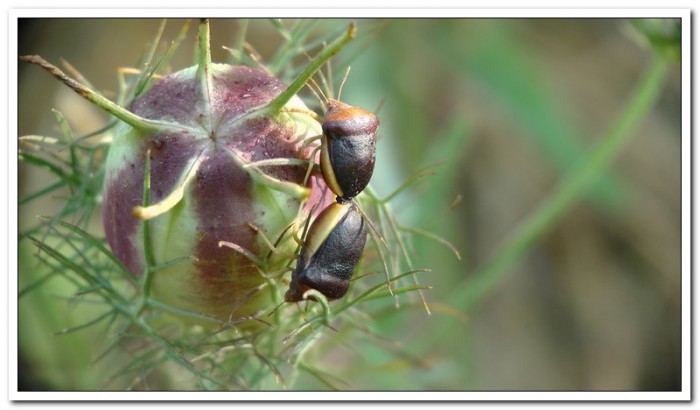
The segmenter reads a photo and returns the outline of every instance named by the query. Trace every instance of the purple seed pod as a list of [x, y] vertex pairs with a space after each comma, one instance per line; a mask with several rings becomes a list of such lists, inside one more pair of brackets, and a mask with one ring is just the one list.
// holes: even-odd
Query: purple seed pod
[[[327, 61], [354, 37], [355, 25], [350, 25], [347, 32], [324, 48], [289, 86], [262, 69], [211, 63], [208, 20], [203, 19], [199, 27], [198, 64], [160, 79], [153, 78], [150, 87], [125, 107], [121, 107], [74, 80], [39, 56], [21, 56], [20, 60], [40, 65], [83, 97], [120, 120], [114, 132], [107, 159], [102, 201], [103, 223], [107, 241], [113, 253], [140, 281], [141, 299], [138, 310], [154, 299], [167, 304], [182, 315], [220, 322], [247, 318], [272, 307], [271, 295], [281, 297], [283, 277], [296, 260], [297, 240], [306, 222], [335, 199], [311, 157], [317, 150], [322, 129], [316, 114], [309, 110], [296, 94], [323, 63]], [[280, 289], [264, 289], [282, 283]]]
[[[333, 200], [320, 175], [312, 175], [307, 186], [302, 186], [307, 168], [298, 165], [247, 167], [248, 164], [264, 160], [309, 158], [311, 147], [300, 155], [299, 149], [304, 139], [321, 134], [320, 124], [302, 112], [309, 111], [300, 99], [294, 97], [275, 115], [256, 115], [254, 111], [270, 102], [286, 88], [283, 83], [260, 70], [248, 67], [211, 64], [207, 89], [203, 89], [195, 66], [161, 79], [128, 107], [131, 112], [146, 119], [166, 122], [181, 126], [182, 130], [145, 133], [126, 125], [119, 127], [109, 152], [103, 199], [103, 222], [107, 240], [113, 252], [135, 275], [141, 275], [146, 265], [143, 230], [144, 220], [149, 220], [153, 262], [157, 265], [190, 255], [194, 260], [178, 263], [154, 273], [152, 289], [155, 298], [178, 307], [223, 319], [244, 317], [266, 306], [269, 292], [254, 292], [265, 281], [258, 265], [241, 251], [219, 246], [219, 241], [227, 241], [263, 260], [270, 249], [260, 236], [264, 234], [274, 241], [291, 222], [301, 223], [313, 204], [321, 204], [315, 209], [321, 209]], [[150, 207], [142, 207], [145, 159], [150, 154]], [[281, 271], [289, 261], [289, 256], [271, 260], [266, 267], [267, 272]], [[291, 253], [295, 244], [291, 239], [278, 245]], [[301, 202], [306, 199], [303, 211], [298, 213]]]

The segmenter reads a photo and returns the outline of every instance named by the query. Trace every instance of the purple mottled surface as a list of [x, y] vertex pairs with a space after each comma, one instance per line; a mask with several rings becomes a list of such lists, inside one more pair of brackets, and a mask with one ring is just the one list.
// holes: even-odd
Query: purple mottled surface
[[255, 107], [265, 104], [281, 93], [286, 88], [283, 83], [259, 70], [244, 66], [230, 66], [225, 69], [212, 74], [214, 81], [217, 85], [211, 94], [212, 108], [215, 117], [219, 117], [222, 123], [228, 123]]
[[124, 263], [134, 275], [139, 275], [144, 268], [143, 259], [137, 244], [129, 239], [137, 235], [140, 223], [132, 214], [133, 207], [141, 203], [143, 196], [143, 185], [144, 163], [136, 158], [122, 165], [122, 169], [116, 170], [116, 175], [106, 181], [103, 194], [103, 223], [107, 240], [114, 255]]

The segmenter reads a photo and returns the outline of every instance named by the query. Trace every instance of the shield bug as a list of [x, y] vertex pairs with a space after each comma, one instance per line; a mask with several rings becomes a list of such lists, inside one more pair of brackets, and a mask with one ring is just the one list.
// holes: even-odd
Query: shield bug
[[322, 125], [323, 131], [320, 162], [322, 175], [330, 189], [338, 196], [345, 199], [349, 199], [358, 195], [368, 184], [373, 174], [375, 159], [376, 131], [380, 123], [375, 115], [361, 108], [348, 105], [338, 100], [331, 99], [327, 101], [328, 109]]
[[367, 237], [367, 229], [366, 222], [354, 203], [339, 198], [336, 202], [331, 204], [319, 214], [307, 232], [295, 270], [293, 271], [289, 288], [285, 295], [285, 302], [296, 302], [302, 300], [305, 292], [310, 289], [317, 290], [330, 300], [341, 298], [347, 292], [352, 275], [363, 252]]
[[311, 80], [316, 87], [323, 99], [319, 98], [326, 107], [326, 111], [322, 124], [320, 167], [325, 181], [334, 194], [343, 199], [350, 199], [358, 195], [368, 184], [372, 176], [375, 163], [376, 137], [379, 121], [376, 115], [359, 107], [352, 106], [340, 101], [340, 93], [349, 72], [348, 68], [341, 84], [338, 94], [338, 99], [327, 98], [316, 82]]
[[353, 199], [367, 186], [373, 174], [375, 159], [376, 134], [379, 122], [375, 115], [361, 108], [349, 105], [339, 100], [343, 85], [349, 72], [348, 68], [340, 87], [337, 99], [329, 99], [314, 80], [310, 80], [318, 92], [312, 90], [326, 107], [326, 113], [322, 123], [320, 167], [326, 185], [337, 196], [336, 201], [321, 212], [307, 232], [288, 290], [285, 295], [285, 301], [294, 302], [302, 300], [306, 291], [310, 289], [317, 290], [330, 300], [341, 298], [347, 292], [351, 277], [364, 249], [367, 237], [367, 224], [375, 232], [376, 230]]

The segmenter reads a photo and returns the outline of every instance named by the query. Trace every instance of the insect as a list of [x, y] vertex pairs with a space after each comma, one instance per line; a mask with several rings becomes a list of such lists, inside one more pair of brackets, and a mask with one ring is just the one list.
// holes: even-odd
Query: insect
[[310, 289], [315, 289], [331, 300], [341, 298], [348, 290], [350, 279], [363, 252], [367, 237], [367, 224], [354, 203], [339, 197], [336, 201], [324, 209], [311, 225], [307, 233], [295, 270], [293, 271], [289, 288], [285, 295], [285, 302], [295, 302], [303, 300], [304, 293]]
[[302, 300], [307, 290], [314, 289], [331, 300], [344, 296], [348, 289], [353, 272], [363, 252], [367, 237], [367, 224], [375, 233], [375, 229], [353, 199], [364, 190], [372, 176], [375, 163], [376, 133], [380, 122], [375, 115], [361, 108], [349, 105], [339, 100], [343, 85], [349, 72], [349, 68], [341, 84], [337, 99], [327, 98], [316, 82], [311, 80], [318, 92], [311, 89], [326, 107], [326, 113], [323, 119], [319, 162], [323, 178], [329, 188], [336, 196], [336, 201], [323, 210], [312, 224], [306, 235], [296, 267], [292, 274], [289, 290], [285, 293], [285, 301], [294, 302]]
[[350, 199], [356, 196], [368, 185], [373, 173], [375, 162], [375, 156], [376, 134], [379, 122], [375, 115], [361, 108], [348, 105], [338, 100], [328, 99], [327, 104], [328, 109], [322, 124], [323, 133], [321, 147], [320, 166], [323, 177], [330, 189], [340, 198]]

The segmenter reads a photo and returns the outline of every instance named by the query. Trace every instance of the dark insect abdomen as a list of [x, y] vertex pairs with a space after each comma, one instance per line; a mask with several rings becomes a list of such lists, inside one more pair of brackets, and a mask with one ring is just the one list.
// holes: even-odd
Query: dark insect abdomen
[[[342, 204], [332, 204], [331, 207], [349, 206], [348, 211], [332, 230], [313, 254], [308, 254], [309, 250], [307, 241], [298, 262], [297, 268], [293, 274], [290, 289], [285, 296], [286, 301], [301, 300], [303, 292], [308, 289], [314, 289], [320, 292], [329, 299], [336, 299], [342, 297], [347, 292], [352, 275], [363, 252], [367, 236], [367, 226], [362, 216], [350, 202]], [[323, 218], [319, 217], [316, 222], [323, 223]], [[311, 233], [315, 232], [312, 226]]]
[[372, 176], [375, 163], [375, 139], [373, 135], [368, 135], [362, 134], [360, 135], [347, 136], [334, 140], [329, 140], [329, 154], [333, 169], [336, 181], [343, 191], [344, 198], [352, 198], [359, 194], [368, 184]]

